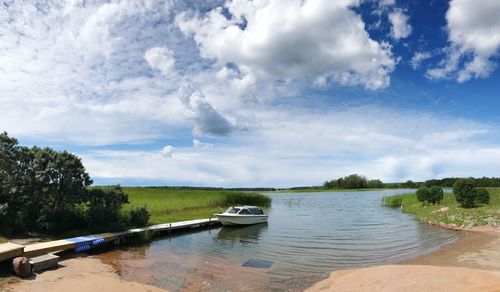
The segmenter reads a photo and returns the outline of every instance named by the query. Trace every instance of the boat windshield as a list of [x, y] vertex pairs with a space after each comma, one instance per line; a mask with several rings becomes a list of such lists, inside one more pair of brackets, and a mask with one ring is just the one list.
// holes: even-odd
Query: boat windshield
[[257, 208], [249, 208], [250, 212], [255, 215], [260, 215], [264, 214], [262, 210], [263, 209]]
[[234, 214], [238, 213], [240, 210], [240, 208], [231, 208], [227, 210], [227, 213]]
[[249, 210], [247, 209], [243, 209], [238, 213], [241, 215], [250, 215], [251, 214]]

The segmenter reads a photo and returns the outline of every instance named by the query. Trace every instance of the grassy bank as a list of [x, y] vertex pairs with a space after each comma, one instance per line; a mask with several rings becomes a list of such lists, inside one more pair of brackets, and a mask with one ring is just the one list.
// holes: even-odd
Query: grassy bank
[[213, 217], [213, 213], [222, 211], [226, 208], [233, 205], [255, 205], [265, 207], [270, 206], [271, 200], [270, 198], [261, 194], [236, 191], [220, 190], [203, 190], [160, 188], [134, 187], [125, 187], [124, 190], [129, 197], [129, 203], [124, 209], [125, 211], [131, 208], [141, 207], [146, 206], [151, 213], [150, 224], [155, 224], [203, 218]]
[[[383, 197], [383, 205], [390, 207], [398, 207], [402, 206], [402, 212], [409, 213], [415, 215], [419, 220], [436, 224], [453, 224], [459, 226], [475, 226], [488, 225], [500, 227], [500, 186], [493, 188], [487, 188], [490, 194], [491, 198], [490, 204], [475, 208], [466, 209], [459, 206], [454, 197], [453, 193], [445, 193], [442, 203], [434, 205], [424, 206], [421, 202], [417, 201], [415, 194], [405, 194]], [[448, 206], [448, 211], [444, 212], [435, 211]]]
[[4, 237], [0, 236], [0, 243], [4, 243], [8, 241], [8, 239]]

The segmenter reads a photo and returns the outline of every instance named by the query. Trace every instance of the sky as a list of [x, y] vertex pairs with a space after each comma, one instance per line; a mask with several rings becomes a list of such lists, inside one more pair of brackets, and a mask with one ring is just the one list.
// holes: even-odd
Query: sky
[[0, 1], [0, 131], [6, 131], [23, 145], [35, 145], [70, 151], [78, 155], [96, 184], [221, 186], [226, 187], [285, 187], [322, 184], [326, 180], [355, 173], [386, 182], [422, 181], [430, 178], [500, 176], [500, 0], [406, 0], [245, 0], [211, 1], [141, 0], [75, 1]]

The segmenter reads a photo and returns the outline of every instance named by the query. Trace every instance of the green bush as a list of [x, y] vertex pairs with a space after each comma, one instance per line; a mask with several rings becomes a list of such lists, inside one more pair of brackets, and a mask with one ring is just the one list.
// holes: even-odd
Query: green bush
[[145, 208], [147, 207], [141, 207], [143, 208], [139, 208], [130, 210], [130, 215], [129, 222], [130, 226], [137, 227], [143, 227], [147, 225], [151, 215], [149, 211]]
[[455, 196], [456, 201], [464, 208], [472, 208], [476, 206], [477, 196], [477, 192], [474, 180], [472, 179], [458, 179], [453, 186], [453, 192]]
[[441, 202], [443, 199], [444, 193], [441, 187], [437, 186], [432, 186], [430, 189], [430, 193], [429, 202], [435, 204]]
[[88, 191], [89, 200], [88, 203], [88, 209], [86, 213], [87, 223], [87, 229], [95, 231], [115, 231], [124, 228], [121, 216], [120, 215], [120, 211], [123, 205], [128, 203], [128, 197], [120, 186], [113, 186], [115, 187], [97, 188], [93, 188]]
[[416, 192], [416, 196], [418, 201], [425, 203], [431, 202], [431, 190], [427, 187], [423, 186], [419, 188], [418, 188]]
[[489, 204], [490, 202], [490, 195], [487, 189], [483, 188], [477, 188], [476, 191], [476, 203], [479, 204]]

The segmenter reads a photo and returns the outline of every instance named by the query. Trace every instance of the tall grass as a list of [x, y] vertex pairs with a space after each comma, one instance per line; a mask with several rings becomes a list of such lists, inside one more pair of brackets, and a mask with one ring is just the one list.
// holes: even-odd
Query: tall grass
[[264, 195], [257, 193], [223, 190], [213, 190], [181, 189], [163, 188], [131, 187], [125, 187], [124, 190], [129, 197], [129, 203], [124, 209], [124, 211], [133, 208], [146, 206], [151, 214], [150, 223], [153, 224], [211, 217], [214, 212], [219, 212], [228, 207], [234, 205], [255, 205], [263, 207], [268, 207], [271, 203], [271, 199]]
[[[425, 205], [418, 201], [415, 194], [405, 194], [383, 197], [382, 204], [389, 207], [402, 207], [403, 212], [413, 214], [419, 219], [423, 221], [439, 224], [454, 224], [458, 226], [465, 226], [488, 225], [500, 227], [500, 187], [487, 188], [490, 194], [490, 203], [476, 208], [462, 208], [456, 201], [453, 193], [445, 193], [442, 202], [434, 205]], [[444, 212], [434, 212], [444, 207], [449, 207], [448, 211]]]

